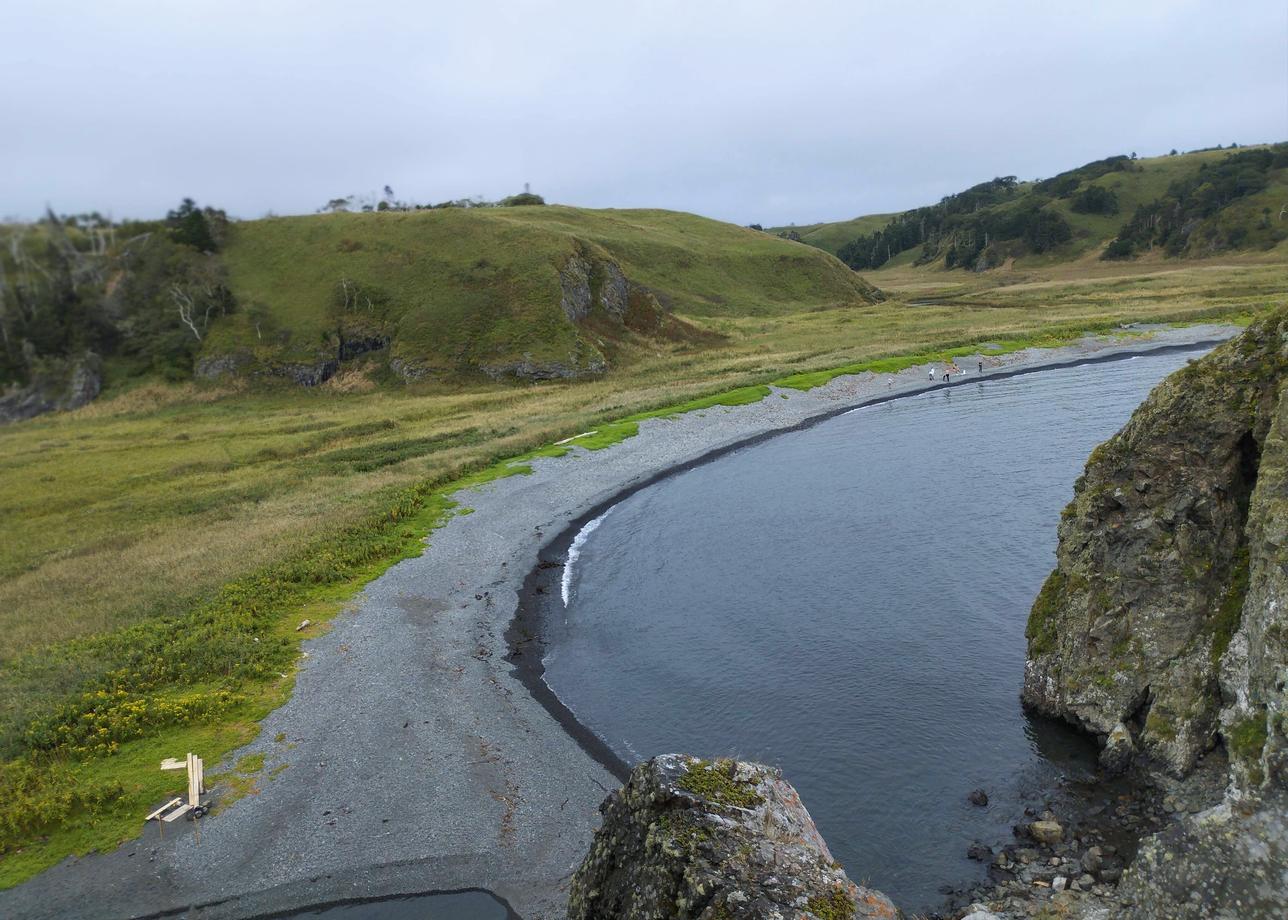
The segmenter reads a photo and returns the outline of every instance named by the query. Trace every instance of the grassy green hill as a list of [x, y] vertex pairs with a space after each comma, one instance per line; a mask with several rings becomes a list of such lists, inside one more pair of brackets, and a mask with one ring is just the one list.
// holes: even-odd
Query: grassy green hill
[[766, 228], [766, 232], [778, 236], [794, 232], [799, 235], [800, 241], [834, 254], [838, 253], [840, 248], [857, 236], [870, 234], [884, 227], [896, 213], [867, 215], [844, 221]]
[[[761, 233], [689, 214], [657, 210], [592, 210], [553, 206], [337, 214], [260, 220], [231, 225], [223, 255], [239, 311], [215, 324], [198, 366], [229, 367], [235, 357], [247, 368], [324, 361], [336, 354], [338, 340], [388, 343], [388, 357], [416, 377], [516, 368], [529, 376], [575, 376], [612, 362], [619, 347], [648, 334], [687, 335], [694, 330], [672, 319], [674, 312], [691, 317], [773, 316], [823, 306], [872, 302], [876, 291], [831, 255]], [[592, 303], [585, 316], [568, 306], [580, 286]]]
[[[992, 268], [1005, 264], [1032, 268], [1101, 257], [1139, 213], [1133, 246], [1123, 246], [1123, 257], [1145, 256], [1156, 250], [1175, 256], [1202, 257], [1224, 251], [1270, 249], [1288, 240], [1288, 223], [1279, 216], [1288, 199], [1288, 171], [1281, 156], [1273, 163], [1253, 164], [1243, 171], [1254, 176], [1250, 185], [1230, 165], [1264, 150], [1283, 151], [1283, 145], [1262, 145], [1132, 160], [1126, 157], [1112, 158], [1073, 169], [1043, 181], [1003, 184], [983, 183], [931, 206], [891, 215], [879, 215], [796, 228], [803, 241], [838, 255], [860, 271], [909, 266]], [[1170, 236], [1156, 232], [1160, 216], [1186, 211]], [[923, 217], [933, 229], [924, 231]]]

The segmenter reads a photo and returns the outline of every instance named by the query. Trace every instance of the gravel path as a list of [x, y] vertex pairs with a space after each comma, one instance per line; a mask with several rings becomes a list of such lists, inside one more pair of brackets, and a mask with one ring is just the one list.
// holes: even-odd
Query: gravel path
[[[267, 755], [257, 794], [200, 823], [199, 841], [189, 821], [170, 826], [163, 842], [155, 826], [114, 852], [67, 861], [0, 897], [0, 916], [15, 918], [132, 917], [163, 913], [239, 918], [342, 899], [470, 888], [490, 889], [528, 920], [562, 917], [569, 877], [584, 855], [598, 818], [597, 805], [618, 781], [567, 733], [511, 670], [505, 636], [526, 577], [543, 549], [584, 513], [645, 480], [729, 446], [864, 402], [928, 388], [926, 366], [896, 374], [843, 377], [810, 392], [783, 391], [753, 405], [713, 409], [642, 423], [639, 436], [606, 450], [536, 460], [533, 474], [501, 480], [459, 497], [475, 513], [454, 517], [419, 557], [397, 564], [372, 583], [324, 636], [310, 640], [291, 701], [265, 719], [259, 739], [229, 759], [260, 751]], [[1227, 338], [1238, 330], [1221, 325], [1159, 330], [1149, 342], [1094, 340], [1059, 349], [1023, 351], [999, 359], [991, 375]], [[969, 373], [952, 385], [969, 385], [977, 379], [975, 358], [960, 360]]]

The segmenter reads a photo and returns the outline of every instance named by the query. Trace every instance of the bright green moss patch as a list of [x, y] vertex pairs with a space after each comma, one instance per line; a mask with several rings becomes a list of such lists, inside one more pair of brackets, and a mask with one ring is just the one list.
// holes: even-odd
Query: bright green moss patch
[[713, 802], [724, 805], [746, 809], [754, 808], [763, 802], [763, 798], [748, 784], [739, 782], [733, 779], [734, 762], [729, 760], [699, 760], [691, 765], [676, 783], [680, 788]]
[[1029, 642], [1029, 656], [1034, 657], [1055, 651], [1057, 635], [1055, 621], [1063, 598], [1066, 584], [1065, 576], [1057, 569], [1051, 573], [1042, 587], [1032, 607], [1026, 627], [1025, 634]]
[[1230, 754], [1245, 763], [1259, 761], [1268, 738], [1267, 726], [1265, 716], [1259, 714], [1248, 717], [1232, 726], [1227, 736], [1228, 747]]
[[265, 758], [265, 754], [261, 752], [246, 755], [240, 758], [235, 767], [236, 771], [243, 774], [250, 774], [257, 773], [263, 769]]
[[838, 888], [825, 896], [816, 896], [807, 900], [806, 909], [821, 920], [852, 920], [856, 913], [856, 906], [854, 902], [846, 892]]

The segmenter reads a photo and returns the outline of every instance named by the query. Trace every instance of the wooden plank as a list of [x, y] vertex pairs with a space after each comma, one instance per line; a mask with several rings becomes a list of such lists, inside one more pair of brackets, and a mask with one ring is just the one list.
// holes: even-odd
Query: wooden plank
[[161, 762], [160, 767], [161, 770], [177, 770], [186, 768], [186, 763], [176, 758], [167, 758]]
[[157, 818], [170, 809], [182, 803], [182, 798], [174, 798], [146, 817], [144, 821], [150, 821]]
[[188, 753], [188, 803], [190, 807], [194, 807], [199, 804], [199, 797], [196, 758], [192, 753]]
[[163, 817], [161, 820], [168, 823], [176, 820], [192, 810], [192, 806], [186, 803], [181, 805], [173, 811]]

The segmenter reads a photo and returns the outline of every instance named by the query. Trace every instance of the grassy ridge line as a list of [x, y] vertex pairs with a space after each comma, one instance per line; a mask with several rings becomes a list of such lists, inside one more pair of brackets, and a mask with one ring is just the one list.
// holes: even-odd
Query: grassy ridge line
[[[754, 384], [606, 422], [591, 433], [499, 461], [451, 482], [426, 482], [396, 492], [386, 510], [282, 563], [226, 585], [213, 599], [185, 615], [143, 622], [106, 636], [75, 640], [19, 658], [12, 667], [39, 666], [39, 659], [54, 653], [77, 662], [76, 674], [93, 675], [77, 694], [30, 723], [22, 738], [0, 739], [10, 751], [19, 746], [28, 752], [0, 766], [0, 888], [12, 886], [70, 854], [113, 846], [139, 832], [140, 816], [160, 800], [179, 791], [174, 775], [157, 771], [158, 760], [195, 749], [213, 764], [257, 735], [257, 722], [290, 697], [302, 637], [292, 626], [303, 616], [324, 624], [366, 584], [396, 562], [421, 552], [425, 538], [463, 510], [452, 495], [504, 477], [531, 472], [531, 458], [564, 455], [573, 447], [601, 450], [637, 434], [640, 422], [716, 407], [757, 403], [771, 392], [769, 384]], [[883, 373], [982, 351], [980, 344], [947, 343], [933, 350], [895, 354], [829, 370], [792, 375], [771, 382], [780, 387], [807, 390], [844, 374]], [[1088, 330], [1088, 323], [1061, 330], [1045, 329], [1002, 341], [989, 354], [1068, 343]], [[1105, 321], [1089, 326], [1108, 329], [1122, 321]]]

